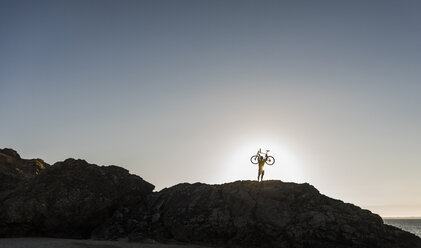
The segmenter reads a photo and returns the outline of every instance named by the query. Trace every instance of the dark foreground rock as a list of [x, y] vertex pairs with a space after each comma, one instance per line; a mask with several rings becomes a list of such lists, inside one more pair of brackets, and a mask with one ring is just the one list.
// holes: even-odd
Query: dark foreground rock
[[[0, 237], [42, 236], [72, 238], [89, 238], [93, 229], [104, 223], [113, 213], [117, 208], [138, 203], [153, 191], [154, 186], [136, 175], [132, 175], [125, 169], [115, 166], [99, 166], [90, 164], [83, 160], [68, 159], [63, 162], [59, 162], [47, 168], [37, 172], [34, 176], [23, 179], [15, 180], [14, 175], [10, 176], [15, 182], [14, 190], [9, 188], [1, 193], [0, 204]], [[0, 163], [2, 169], [18, 165], [22, 162], [19, 157], [15, 156], [16, 163]]]
[[320, 194], [313, 186], [306, 184], [285, 183], [280, 181], [239, 181], [222, 185], [192, 184], [180, 184], [161, 191], [152, 193], [154, 186], [124, 169], [116, 166], [98, 166], [82, 160], [68, 159], [50, 166], [39, 159], [31, 160], [22, 159], [13, 149], [1, 149], [0, 157], [0, 237], [49, 236], [47, 237], [113, 239], [127, 237], [132, 241], [158, 240], [165, 243], [171, 241], [229, 247], [258, 247], [327, 248], [331, 247], [392, 248], [421, 248], [421, 239], [414, 235], [391, 226], [385, 225], [379, 216], [351, 204], [347, 204]]
[[9, 190], [16, 188], [18, 184], [27, 179], [32, 178], [39, 174], [43, 170], [51, 166], [40, 159], [22, 159], [16, 151], [12, 149], [4, 148], [6, 149], [0, 149], [0, 199], [2, 193], [5, 193]]
[[381, 218], [367, 210], [363, 210], [356, 206], [332, 199], [321, 194], [312, 186], [307, 184], [284, 183], [280, 181], [267, 181], [260, 183], [253, 181], [239, 181], [221, 185], [191, 184], [180, 184], [153, 194], [142, 204], [133, 209], [120, 208], [106, 224], [94, 232], [94, 237], [111, 239], [128, 235], [130, 239], [139, 240], [146, 238], [152, 238], [161, 241], [175, 240], [185, 242], [217, 245], [231, 247], [365, 247], [421, 247], [421, 239], [411, 234], [390, 226], [384, 225]]

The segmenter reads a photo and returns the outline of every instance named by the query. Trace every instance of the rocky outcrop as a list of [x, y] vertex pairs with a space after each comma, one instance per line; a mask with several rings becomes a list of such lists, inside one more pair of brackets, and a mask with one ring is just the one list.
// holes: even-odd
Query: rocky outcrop
[[[32, 176], [15, 180], [15, 188], [4, 191], [0, 200], [0, 237], [41, 236], [76, 238], [89, 238], [92, 230], [102, 224], [110, 217], [117, 208], [138, 203], [153, 191], [154, 186], [135, 175], [129, 174], [128, 170], [115, 166], [99, 166], [90, 164], [83, 160], [68, 159], [63, 162], [59, 162], [47, 168], [37, 172]], [[18, 156], [14, 156], [12, 160], [8, 160], [7, 163], [0, 163], [0, 168], [5, 171], [10, 167], [17, 166], [23, 163]], [[10, 178], [14, 178], [16, 173], [12, 173]]]
[[156, 192], [152, 192], [154, 186], [124, 169], [116, 166], [98, 166], [82, 160], [68, 159], [50, 166], [39, 159], [31, 160], [22, 159], [13, 149], [1, 149], [0, 157], [0, 237], [44, 236], [68, 238], [80, 238], [113, 239], [127, 237], [132, 241], [151, 239], [165, 242], [172, 241], [203, 244], [228, 247], [275, 247], [310, 248], [349, 247], [414, 248], [421, 247], [421, 239], [412, 234], [384, 224], [379, 216], [356, 206], [333, 199], [319, 193], [317, 189], [308, 184], [285, 183], [280, 181], [239, 181], [220, 185], [194, 184], [181, 184]]
[[363, 210], [356, 206], [332, 199], [319, 193], [313, 186], [306, 184], [284, 183], [280, 181], [266, 181], [261, 183], [254, 181], [239, 181], [222, 185], [190, 184], [180, 184], [149, 196], [145, 202], [132, 209], [126, 208], [120, 208], [106, 224], [94, 232], [94, 237], [111, 239], [127, 235], [133, 240], [141, 240], [145, 238], [150, 238], [162, 241], [174, 240], [191, 243], [199, 243], [230, 247], [365, 247], [421, 247], [421, 239], [413, 235], [390, 226], [384, 225], [381, 218], [367, 210]]
[[16, 151], [12, 149], [4, 148], [6, 149], [0, 149], [0, 199], [2, 194], [6, 194], [10, 190], [16, 188], [19, 183], [27, 179], [32, 178], [39, 174], [43, 170], [51, 166], [46, 163], [40, 159], [22, 159]]

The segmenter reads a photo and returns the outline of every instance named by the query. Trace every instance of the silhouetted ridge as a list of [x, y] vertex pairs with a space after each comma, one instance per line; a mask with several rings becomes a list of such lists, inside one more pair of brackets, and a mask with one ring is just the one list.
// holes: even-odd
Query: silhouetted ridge
[[[116, 166], [99, 166], [87, 163], [85, 160], [67, 159], [65, 161], [56, 163], [35, 176], [28, 178], [17, 183], [13, 189], [2, 195], [0, 210], [0, 237], [37, 236], [45, 236], [73, 238], [88, 238], [93, 229], [104, 223], [107, 218], [111, 217], [114, 211], [119, 207], [136, 203], [143, 200], [155, 187], [138, 176], [130, 174], [127, 170]], [[1, 168], [11, 165], [1, 163]], [[16, 160], [14, 165], [19, 165], [20, 161]]]
[[[127, 236], [132, 241], [151, 239], [163, 242], [176, 241], [231, 247], [294, 247], [298, 248], [311, 247], [349, 247], [414, 248], [421, 247], [421, 239], [412, 234], [391, 226], [385, 225], [379, 216], [356, 206], [324, 196], [314, 187], [306, 183], [300, 184], [277, 181], [238, 181], [220, 185], [194, 184], [182, 183], [158, 192], [153, 192], [153, 185], [117, 166], [98, 166], [82, 160], [68, 159], [50, 166], [46, 164], [36, 173], [32, 173], [40, 160], [24, 160], [15, 152], [0, 150], [0, 176], [4, 179], [11, 178], [8, 184], [1, 180], [0, 203], [0, 237], [47, 236], [70, 238], [78, 238], [115, 239]], [[17, 172], [20, 167], [27, 172]]]
[[0, 149], [0, 198], [10, 190], [16, 188], [18, 184], [25, 180], [36, 176], [43, 170], [51, 166], [46, 163], [40, 159], [21, 159], [20, 155], [13, 149], [6, 148], [4, 149]]
[[19, 159], [21, 158], [19, 154], [18, 155], [17, 151], [14, 150], [9, 148], [3, 148], [5, 149], [0, 149], [0, 154], [6, 155], [11, 157]]
[[119, 209], [111, 220], [94, 232], [94, 237], [112, 239], [129, 235], [129, 239], [138, 240], [149, 238], [161, 241], [176, 240], [185, 242], [217, 245], [231, 247], [371, 247], [421, 247], [421, 240], [416, 236], [384, 224], [381, 217], [351, 204], [347, 204], [320, 194], [317, 189], [308, 184], [285, 183], [280, 181], [265, 181], [260, 183], [256, 181], [238, 181], [220, 185], [209, 185], [200, 183], [192, 184], [183, 183], [150, 195], [146, 201], [131, 209], [125, 208]]

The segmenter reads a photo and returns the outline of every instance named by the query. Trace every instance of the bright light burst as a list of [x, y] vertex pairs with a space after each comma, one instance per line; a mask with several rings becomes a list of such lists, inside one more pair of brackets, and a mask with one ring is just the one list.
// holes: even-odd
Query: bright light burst
[[261, 148], [263, 153], [267, 150], [270, 150], [268, 154], [274, 157], [276, 161], [273, 166], [265, 165], [265, 173], [264, 180], [272, 179], [277, 180], [299, 182], [304, 182], [304, 176], [302, 172], [300, 161], [294, 152], [285, 144], [284, 144], [279, 140], [272, 138], [266, 138], [262, 137], [260, 138], [250, 139], [246, 142], [240, 142], [233, 147], [232, 151], [228, 154], [223, 162], [224, 166], [223, 165], [224, 170], [220, 176], [221, 182], [227, 182], [239, 180], [257, 180], [257, 176], [258, 170], [257, 165], [252, 164], [250, 161], [250, 157], [256, 154], [259, 148]]

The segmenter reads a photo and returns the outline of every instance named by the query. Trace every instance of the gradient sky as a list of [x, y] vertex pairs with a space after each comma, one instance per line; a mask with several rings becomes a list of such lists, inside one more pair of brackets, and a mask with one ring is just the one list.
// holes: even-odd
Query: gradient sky
[[0, 147], [13, 147], [25, 158], [40, 157], [50, 164], [71, 157], [102, 165], [116, 164], [156, 185], [157, 190], [183, 182], [221, 183], [238, 180], [257, 180], [257, 169], [248, 160], [259, 148], [270, 150], [277, 160], [276, 165], [266, 168], [266, 179], [310, 183], [326, 195], [359, 205], [385, 216], [421, 216], [421, 48], [421, 1], [128, 1], [33, 1], [1, 0], [0, 8]]

